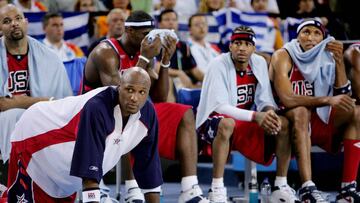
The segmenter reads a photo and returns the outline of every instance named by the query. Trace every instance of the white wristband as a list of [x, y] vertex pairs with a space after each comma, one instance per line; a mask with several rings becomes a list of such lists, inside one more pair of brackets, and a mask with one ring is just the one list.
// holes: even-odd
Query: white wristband
[[100, 202], [100, 191], [99, 189], [95, 189], [93, 190], [83, 191], [82, 194], [83, 201], [82, 201], [83, 203], [92, 202]]
[[160, 63], [161, 67], [168, 68], [170, 67], [171, 62], [169, 60], [169, 63], [165, 65], [165, 64], [162, 63], [162, 60]]
[[141, 55], [139, 55], [139, 59], [141, 59], [145, 61], [146, 63], [150, 63], [150, 60], [147, 58]]

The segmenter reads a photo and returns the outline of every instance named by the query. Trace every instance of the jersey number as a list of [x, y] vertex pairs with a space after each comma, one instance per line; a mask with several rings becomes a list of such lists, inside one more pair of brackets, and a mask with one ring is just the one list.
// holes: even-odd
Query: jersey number
[[255, 85], [253, 84], [249, 84], [247, 85], [241, 85], [237, 87], [237, 105], [241, 105], [246, 103], [251, 102], [254, 100], [255, 89]]

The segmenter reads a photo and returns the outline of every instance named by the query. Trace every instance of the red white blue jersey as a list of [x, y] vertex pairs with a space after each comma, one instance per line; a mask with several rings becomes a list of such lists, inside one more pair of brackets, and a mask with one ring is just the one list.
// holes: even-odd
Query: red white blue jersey
[[256, 87], [258, 82], [256, 78], [251, 69], [250, 64], [247, 68], [246, 72], [237, 72], [236, 76], [237, 84], [236, 82], [237, 88], [237, 93], [236, 91], [237, 99], [237, 108], [250, 110], [254, 103]]
[[293, 93], [297, 95], [312, 96], [314, 96], [314, 89], [313, 84], [305, 80], [305, 79], [300, 71], [296, 65], [294, 64], [291, 70], [289, 75], [289, 79], [292, 85]]
[[127, 69], [133, 67], [137, 64], [139, 58], [140, 52], [138, 51], [134, 56], [130, 56], [126, 53], [121, 44], [118, 40], [111, 38], [113, 39], [107, 39], [106, 42], [110, 44], [115, 51], [116, 51], [119, 56], [120, 61], [119, 64], [119, 71], [125, 69]]
[[49, 195], [56, 198], [66, 197], [81, 189], [82, 182], [81, 178], [95, 179], [99, 182], [103, 175], [115, 166], [122, 155], [130, 151], [134, 159], [133, 171], [140, 188], [149, 189], [162, 185], [161, 169], [157, 147], [158, 137], [158, 128], [156, 115], [152, 104], [148, 100], [141, 111], [130, 116], [126, 124], [123, 123], [120, 106], [118, 104], [118, 93], [115, 87], [102, 87], [82, 95], [49, 102], [39, 102], [30, 107], [22, 116], [16, 125], [11, 137], [13, 152], [20, 154], [25, 161], [24, 166], [30, 177]]
[[15, 56], [8, 53], [7, 54], [7, 60], [9, 76], [8, 79], [8, 88], [9, 92], [13, 95], [21, 95], [23, 94], [30, 95], [29, 80], [28, 61], [28, 57], [27, 55], [21, 56]]
[[[136, 66], [137, 63], [139, 58], [140, 52], [137, 52], [134, 56], [130, 56], [126, 53], [121, 44], [117, 39], [112, 38], [110, 39], [103, 40], [111, 46], [118, 55], [119, 57], [119, 71], [130, 68]], [[98, 87], [102, 87], [103, 86], [100, 81], [96, 83], [92, 83], [86, 80], [85, 75], [83, 78], [83, 84], [82, 93], [88, 92], [89, 91]]]

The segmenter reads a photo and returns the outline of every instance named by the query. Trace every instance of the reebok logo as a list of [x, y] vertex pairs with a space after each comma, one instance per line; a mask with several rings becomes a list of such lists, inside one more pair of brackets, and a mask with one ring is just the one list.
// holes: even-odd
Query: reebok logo
[[94, 171], [98, 171], [98, 167], [96, 166], [91, 166], [90, 165], [89, 170]]

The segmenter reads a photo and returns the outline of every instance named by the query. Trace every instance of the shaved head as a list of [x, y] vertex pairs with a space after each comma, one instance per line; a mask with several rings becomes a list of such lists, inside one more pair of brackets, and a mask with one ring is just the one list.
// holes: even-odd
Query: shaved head
[[24, 15], [22, 11], [14, 5], [12, 4], [8, 4], [5, 6], [0, 8], [0, 19], [1, 21], [3, 17], [4, 18], [6, 13], [10, 11], [15, 11], [23, 17], [24, 17]]
[[150, 88], [151, 82], [151, 80], [147, 72], [143, 68], [137, 67], [133, 67], [122, 71], [121, 78], [121, 83], [125, 83], [134, 82], [142, 84]]

